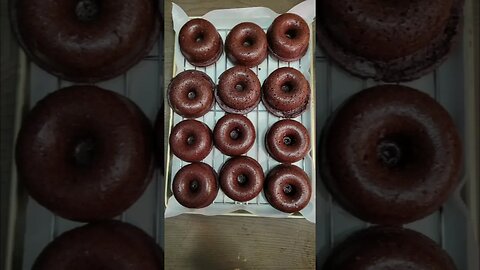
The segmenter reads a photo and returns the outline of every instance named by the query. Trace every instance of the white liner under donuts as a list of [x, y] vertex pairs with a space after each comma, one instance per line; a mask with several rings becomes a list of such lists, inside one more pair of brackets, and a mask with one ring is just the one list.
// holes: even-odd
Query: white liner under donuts
[[[312, 25], [315, 15], [314, 1], [304, 1], [293, 8], [288, 12], [298, 14], [309, 24], [311, 36], [308, 52], [299, 61], [289, 62], [280, 61], [270, 54], [260, 65], [250, 68], [258, 77], [261, 83], [275, 70], [281, 67], [292, 67], [301, 71], [310, 83], [312, 92], [311, 99], [306, 111], [300, 116], [293, 119], [300, 122], [308, 129], [311, 141], [312, 149], [305, 159], [294, 164], [304, 170], [311, 179], [312, 195], [309, 204], [298, 213], [290, 214], [284, 213], [272, 207], [266, 199], [263, 190], [256, 198], [244, 203], [234, 201], [226, 196], [220, 188], [215, 200], [210, 206], [200, 209], [190, 209], [180, 205], [171, 192], [171, 181], [179, 169], [189, 164], [172, 155], [170, 150], [167, 162], [166, 193], [166, 206], [165, 217], [172, 217], [184, 213], [191, 213], [207, 215], [244, 215], [281, 218], [290, 217], [304, 218], [311, 222], [315, 222], [315, 120], [315, 89], [313, 76], [313, 38]], [[266, 31], [278, 14], [267, 8], [261, 7], [218, 10], [210, 11], [202, 17], [214, 25], [224, 41], [229, 31], [236, 25], [242, 22], [254, 22]], [[218, 84], [218, 77], [226, 70], [234, 66], [224, 53], [216, 63], [207, 67], [195, 67], [186, 61], [180, 51], [178, 41], [178, 34], [182, 26], [191, 18], [177, 5], [173, 3], [172, 14], [175, 35], [174, 76], [185, 70], [195, 69], [207, 73], [214, 82]], [[264, 140], [267, 129], [280, 119], [267, 111], [261, 102], [254, 110], [246, 115], [252, 122], [255, 127], [257, 135], [256, 141], [251, 149], [246, 155], [255, 159], [260, 163], [266, 175], [273, 168], [280, 163], [271, 158], [266, 150]], [[216, 102], [211, 111], [197, 119], [206, 124], [213, 130], [215, 124], [225, 113]], [[217, 173], [229, 157], [223, 154], [214, 147], [212, 152], [202, 161], [212, 166]], [[170, 129], [185, 118], [171, 111]]]

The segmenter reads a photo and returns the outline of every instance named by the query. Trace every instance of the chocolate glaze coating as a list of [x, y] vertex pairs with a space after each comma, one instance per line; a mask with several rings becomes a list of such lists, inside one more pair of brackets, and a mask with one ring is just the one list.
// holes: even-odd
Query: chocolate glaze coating
[[230, 198], [236, 201], [245, 202], [254, 199], [261, 191], [264, 184], [264, 174], [261, 165], [255, 160], [246, 156], [234, 157], [228, 160], [221, 168], [219, 179], [220, 185], [224, 193]]
[[412, 0], [399, 2], [391, 1], [376, 1], [322, 0], [319, 4], [319, 8], [322, 15], [317, 26], [318, 34], [318, 41], [326, 52], [330, 56], [349, 72], [357, 76], [371, 78], [391, 82], [412, 80], [432, 71], [446, 59], [453, 45], [460, 30], [463, 5], [464, 0], [434, 0], [416, 1]]
[[411, 230], [398, 227], [372, 227], [355, 233], [333, 250], [322, 269], [327, 270], [366, 270], [403, 269], [428, 270], [434, 269], [439, 270], [456, 270], [454, 263], [447, 253], [436, 243], [424, 235]]
[[306, 173], [298, 167], [294, 165], [284, 164], [280, 164], [272, 169], [267, 175], [264, 188], [266, 198], [273, 207], [283, 212], [290, 213], [298, 212], [307, 206], [310, 200], [312, 191], [311, 189], [310, 180]]
[[201, 208], [209, 206], [213, 202], [217, 195], [218, 191], [217, 175], [213, 169], [208, 164], [197, 162], [187, 165], [178, 171], [173, 180], [172, 186], [173, 194], [179, 203], [188, 208]]
[[383, 85], [364, 90], [353, 96], [338, 109], [325, 128], [322, 141], [321, 163], [324, 182], [341, 205], [353, 214], [362, 219], [377, 224], [405, 224], [424, 217], [436, 211], [448, 198], [455, 188], [459, 180], [462, 164], [462, 152], [460, 139], [452, 119], [444, 108], [428, 95], [408, 87], [396, 85]]
[[[326, 28], [329, 34], [344, 47], [348, 48], [358, 55], [371, 59], [390, 60], [411, 54], [425, 46], [445, 29], [450, 16], [453, 0], [430, 0], [416, 1], [412, 0], [399, 2], [391, 1], [379, 1], [375, 4], [366, 1], [336, 0], [322, 0], [321, 4]], [[358, 19], [362, 16], [370, 19]]]
[[263, 103], [269, 112], [278, 117], [291, 118], [297, 117], [306, 110], [310, 97], [310, 85], [301, 72], [293, 68], [287, 67], [282, 67], [271, 73], [263, 83], [262, 96]]
[[298, 15], [291, 13], [286, 13], [277, 17], [267, 31], [268, 49], [275, 57], [283, 61], [293, 61], [298, 60], [304, 56], [308, 49], [310, 37], [310, 32], [308, 24]]
[[237, 25], [230, 31], [226, 38], [225, 49], [227, 56], [235, 65], [240, 65], [250, 67], [259, 65], [268, 56], [267, 48], [268, 46], [265, 32], [256, 24], [249, 22], [245, 22]]
[[180, 73], [172, 79], [168, 87], [168, 96], [169, 104], [176, 113], [187, 118], [197, 118], [206, 114], [212, 107], [214, 103], [214, 93], [215, 85], [208, 75], [200, 71], [192, 70], [187, 70]]
[[292, 163], [303, 159], [307, 155], [310, 150], [310, 138], [308, 134], [308, 130], [300, 123], [296, 121], [288, 119], [277, 121], [267, 132], [266, 137], [266, 148], [270, 155], [277, 161], [285, 163]]
[[214, 63], [219, 59], [223, 52], [223, 40], [216, 29], [208, 20], [197, 18], [189, 21], [182, 27], [179, 33], [179, 41], [180, 49], [185, 58], [193, 65], [203, 67], [208, 66]]
[[31, 196], [42, 205], [56, 214], [65, 218], [80, 221], [92, 221], [112, 218], [125, 210], [141, 196], [151, 179], [154, 163], [152, 147], [153, 143], [152, 130], [149, 122], [141, 110], [128, 99], [113, 92], [93, 86], [73, 86], [58, 90], [39, 101], [25, 119], [17, 139], [16, 152], [16, 162], [20, 180], [24, 183]]
[[214, 144], [223, 154], [231, 156], [238, 156], [246, 153], [254, 144], [256, 137], [255, 128], [250, 120], [243, 115], [231, 114], [225, 114], [216, 124], [213, 132], [214, 136]]
[[95, 82], [115, 77], [125, 72], [149, 53], [157, 39], [160, 28], [160, 22], [158, 13], [157, 2], [152, 0], [128, 1], [89, 0], [71, 1], [21, 0], [11, 2], [11, 21], [20, 44], [33, 61], [48, 72], [67, 80], [79, 82]]
[[175, 125], [171, 132], [169, 141], [173, 154], [182, 160], [190, 162], [199, 161], [203, 160], [211, 151], [213, 147], [212, 137], [212, 133], [210, 129], [207, 125], [196, 120], [185, 120]]
[[243, 66], [236, 66], [227, 70], [220, 75], [217, 89], [215, 93], [217, 102], [223, 110], [229, 113], [246, 114], [254, 109], [260, 101], [261, 93], [261, 86], [258, 78], [256, 74], [248, 68]]
[[102, 222], [89, 224], [66, 232], [59, 236], [45, 248], [36, 260], [31, 270], [48, 270], [52, 269], [65, 270], [95, 269], [118, 270], [159, 270], [164, 269], [163, 260], [163, 252], [151, 237], [135, 226], [117, 221], [106, 221]]

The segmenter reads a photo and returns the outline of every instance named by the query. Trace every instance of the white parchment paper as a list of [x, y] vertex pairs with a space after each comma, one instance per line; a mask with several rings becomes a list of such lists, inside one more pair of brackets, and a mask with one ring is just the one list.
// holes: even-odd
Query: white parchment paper
[[[193, 213], [207, 215], [217, 215], [228, 214], [240, 210], [244, 210], [256, 216], [283, 218], [290, 215], [277, 210], [268, 204], [263, 192], [251, 201], [244, 203], [236, 202], [227, 197], [220, 189], [214, 203], [203, 209], [188, 209], [179, 204], [173, 195], [168, 198], [165, 214], [166, 219], [184, 213]], [[211, 11], [201, 17], [213, 23], [224, 41], [230, 29], [242, 22], [254, 22], [266, 31], [273, 21], [279, 14], [265, 7], [254, 7], [250, 8], [243, 8], [216, 10]], [[173, 3], [172, 11], [173, 25], [175, 33], [175, 75], [185, 70], [195, 69], [207, 73], [216, 84], [219, 76], [226, 70], [234, 66], [228, 59], [224, 53], [216, 63], [204, 68], [191, 66], [180, 52], [178, 41], [178, 34], [182, 26], [191, 19], [180, 6]], [[256, 127], [257, 139], [251, 150], [246, 155], [252, 157], [258, 161], [266, 173], [280, 163], [270, 158], [265, 148], [264, 140], [266, 132], [270, 126], [281, 119], [270, 114], [261, 103], [255, 110], [246, 115]], [[298, 61], [292, 62], [281, 61], [269, 55], [265, 61], [258, 66], [250, 68], [258, 75], [261, 84], [269, 74], [278, 68], [289, 66], [300, 70], [310, 82], [312, 52], [313, 44], [311, 43], [305, 56]], [[315, 222], [315, 166], [311, 151], [305, 159], [294, 164], [304, 169], [311, 179], [312, 189], [312, 196], [309, 204], [299, 213], [310, 222]], [[315, 17], [315, 0], [308, 0], [297, 5], [287, 12], [295, 13], [304, 18], [311, 28], [312, 23]], [[313, 131], [315, 127], [314, 106], [315, 106], [313, 97], [310, 105], [304, 113], [295, 119], [303, 124], [311, 133], [312, 146], [316, 145]], [[223, 163], [230, 158], [222, 154], [218, 149], [214, 148], [210, 154], [202, 161], [212, 166], [218, 174]], [[225, 114], [216, 103], [214, 108], [204, 116], [196, 119], [206, 124], [213, 130], [216, 122]], [[170, 177], [167, 181], [167, 188], [171, 189], [171, 181], [180, 168], [189, 164], [173, 156], [170, 163]], [[172, 126], [177, 124], [184, 119], [180, 116], [174, 113]], [[311, 86], [313, 92], [315, 87]]]

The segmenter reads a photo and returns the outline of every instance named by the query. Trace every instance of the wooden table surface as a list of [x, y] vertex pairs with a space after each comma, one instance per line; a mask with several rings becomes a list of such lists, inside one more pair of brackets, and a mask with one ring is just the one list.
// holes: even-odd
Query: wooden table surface
[[[281, 219], [250, 217], [239, 217], [223, 216], [209, 217], [197, 215], [183, 215], [165, 220], [165, 263], [166, 269], [183, 269], [196, 270], [213, 269], [293, 269], [298, 270], [315, 268], [315, 225], [301, 219]], [[301, 1], [283, 0], [270, 1], [260, 0], [253, 1], [249, 0], [237, 1], [223, 0], [199, 1], [178, 0], [174, 2], [182, 7], [190, 16], [200, 16], [213, 9], [256, 6], [266, 6], [279, 13], [283, 13]], [[165, 44], [165, 78], [171, 78], [172, 72], [174, 33], [172, 28], [171, 9], [171, 1], [166, 1], [164, 9], [165, 13]], [[165, 86], [170, 80], [165, 79]]]

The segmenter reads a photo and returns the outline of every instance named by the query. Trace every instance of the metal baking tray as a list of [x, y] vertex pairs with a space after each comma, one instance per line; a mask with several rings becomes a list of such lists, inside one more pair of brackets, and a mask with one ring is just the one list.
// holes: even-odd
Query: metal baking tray
[[[307, 110], [301, 115], [293, 119], [304, 124], [309, 131], [312, 149], [304, 159], [293, 164], [304, 170], [310, 177], [313, 191], [315, 188], [315, 166], [316, 162], [315, 149], [315, 102], [316, 98], [315, 83], [314, 56], [312, 48], [314, 48], [314, 36], [311, 25], [310, 30], [310, 43], [308, 51], [310, 61], [305, 62], [304, 57], [298, 61], [290, 62], [280, 61], [269, 54], [266, 59], [260, 65], [250, 68], [259, 78], [261, 83], [272, 72], [280, 67], [292, 67], [300, 70], [305, 69], [309, 71], [311, 75], [307, 78], [311, 88], [311, 98]], [[229, 198], [219, 189], [217, 197], [209, 208], [214, 208], [215, 210], [202, 209], [200, 210], [186, 209], [181, 213], [214, 215], [218, 213], [225, 215], [266, 217], [276, 215], [278, 211], [271, 207], [262, 191], [256, 198], [244, 203], [235, 201]], [[280, 163], [271, 158], [265, 148], [264, 137], [268, 128], [280, 119], [268, 112], [261, 101], [254, 110], [246, 115], [252, 122], [255, 128], [257, 137], [253, 146], [246, 155], [255, 159], [261, 164], [266, 174], [274, 167]], [[208, 67], [196, 67], [187, 62], [185, 58], [180, 59], [183, 65], [178, 68], [173, 60], [173, 75], [185, 70], [197, 70], [207, 73], [216, 85], [220, 75], [226, 70], [234, 66], [224, 52], [216, 63]], [[173, 155], [168, 144], [166, 148], [168, 153], [166, 166], [165, 189], [165, 205], [168, 213], [169, 200], [173, 195], [171, 188], [173, 178], [178, 170], [189, 163], [181, 160]], [[222, 165], [229, 158], [214, 147], [211, 152], [203, 161], [211, 166], [218, 173]], [[220, 107], [216, 101], [212, 110], [198, 120], [208, 125], [212, 131], [218, 119], [226, 114]], [[184, 119], [169, 107], [168, 120], [168, 136], [174, 126]], [[224, 42], [231, 28], [216, 28]], [[282, 215], [282, 217], [297, 218], [305, 218], [300, 212], [289, 215]], [[235, 19], [236, 23], [243, 21], [254, 21], [250, 18]], [[178, 33], [175, 34], [175, 51], [179, 50], [177, 41]], [[312, 194], [311, 202], [314, 207], [316, 193]], [[267, 31], [268, 26], [262, 29]], [[256, 214], [257, 211], [265, 214]], [[192, 19], [197, 17], [189, 17]], [[242, 208], [233, 210], [235, 208]]]
[[[452, 257], [458, 270], [479, 270], [478, 260], [479, 256], [478, 243], [474, 236], [474, 227], [470, 219], [478, 209], [476, 205], [472, 205], [470, 209], [467, 208], [462, 193], [467, 192], [473, 192], [469, 183], [479, 181], [471, 176], [472, 163], [468, 162], [469, 148], [476, 144], [469, 135], [470, 124], [479, 125], [466, 121], [472, 112], [465, 105], [470, 95], [470, 91], [474, 91], [469, 84], [471, 79], [464, 76], [469, 68], [464, 64], [471, 51], [469, 47], [471, 36], [469, 20], [467, 15], [463, 39], [459, 36], [459, 42], [449, 57], [447, 61], [433, 72], [417, 80], [403, 84], [417, 89], [427, 93], [434, 98], [447, 109], [453, 118], [461, 136], [465, 152], [465, 169], [460, 183], [456, 191], [440, 210], [425, 218], [404, 226], [425, 234], [441, 245]], [[366, 88], [383, 83], [375, 81], [359, 79], [349, 74], [338, 66], [317, 47], [316, 64], [317, 96], [317, 122], [321, 128], [333, 111], [344, 101], [354, 94]], [[321, 269], [322, 265], [334, 246], [346, 239], [353, 232], [366, 228], [372, 225], [351, 215], [338, 205], [325, 187], [322, 181], [318, 181], [317, 188], [317, 228], [316, 232], [317, 244], [317, 269]]]

